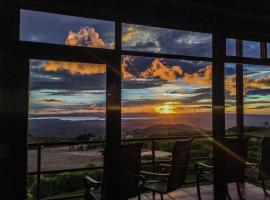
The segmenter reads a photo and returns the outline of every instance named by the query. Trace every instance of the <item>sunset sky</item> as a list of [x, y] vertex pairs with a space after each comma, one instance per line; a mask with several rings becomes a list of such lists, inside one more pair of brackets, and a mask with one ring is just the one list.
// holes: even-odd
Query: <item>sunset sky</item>
[[[131, 56], [122, 55], [122, 114], [127, 117], [134, 116], [144, 117], [148, 115], [161, 116], [177, 116], [185, 114], [207, 113], [211, 112], [211, 83], [212, 67], [211, 63], [204, 62]], [[106, 66], [93, 64], [73, 63], [50, 61], [30, 60], [30, 114], [37, 116], [43, 115], [78, 114], [86, 113], [90, 116], [104, 117], [105, 105]], [[20, 40], [29, 41], [103, 48], [114, 48], [114, 23], [112, 22], [29, 11], [21, 10], [21, 29]], [[141, 26], [137, 25], [123, 24], [122, 43], [123, 49], [130, 50], [164, 53], [211, 57], [212, 53], [211, 34], [190, 32]], [[244, 65], [245, 112], [251, 114], [270, 114], [270, 67]], [[235, 65], [227, 63], [225, 69], [226, 111], [234, 113], [235, 109]], [[244, 41], [244, 56], [259, 57], [259, 43]], [[227, 54], [233, 55], [235, 40], [227, 40]]]

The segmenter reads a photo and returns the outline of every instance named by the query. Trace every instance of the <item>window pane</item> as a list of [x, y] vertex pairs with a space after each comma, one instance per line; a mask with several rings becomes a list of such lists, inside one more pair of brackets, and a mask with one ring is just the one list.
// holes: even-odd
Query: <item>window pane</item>
[[114, 48], [114, 39], [115, 35], [114, 26], [114, 22], [71, 16], [41, 12], [25, 10], [21, 10], [20, 15], [20, 40], [25, 41], [37, 42], [67, 45], [78, 46], [92, 47], [99, 48]]
[[244, 115], [245, 129], [245, 133], [248, 134], [262, 135], [264, 136], [269, 135], [270, 131], [270, 72], [270, 66], [266, 66], [244, 65], [244, 109], [245, 117]]
[[[29, 120], [28, 122], [29, 142], [48, 142], [88, 140], [93, 140], [104, 139], [105, 134], [106, 96], [106, 65], [101, 64], [65, 62], [58, 61], [30, 60], [30, 84], [29, 88], [30, 92], [29, 105]], [[102, 164], [102, 156], [99, 151], [103, 149], [104, 144], [96, 144], [82, 145], [81, 144], [70, 146], [62, 146], [44, 147], [42, 150], [42, 170], [70, 169], [91, 166], [98, 166]], [[33, 149], [29, 149], [28, 159], [29, 167], [29, 171], [36, 170], [36, 151]]]
[[270, 43], [267, 43], [267, 58], [270, 58]]
[[186, 31], [177, 30], [145, 26], [128, 24], [123, 24], [122, 26], [123, 30], [122, 35], [122, 45], [124, 50], [142, 51], [149, 52], [170, 54], [187, 55], [193, 56], [212, 57], [212, 35], [207, 33], [202, 33]]
[[207, 134], [211, 129], [211, 80], [212, 68], [211, 63], [180, 60], [143, 57], [123, 56], [122, 61], [122, 134], [123, 138], [160, 137]]
[[249, 41], [243, 41], [243, 55], [244, 57], [248, 57], [259, 58], [260, 56], [260, 44], [259, 42]]
[[225, 65], [225, 110], [226, 116], [225, 114], [226, 126], [226, 131], [228, 134], [235, 133], [236, 129], [237, 122], [236, 121], [236, 66], [235, 64], [227, 63]]
[[234, 39], [226, 39], [226, 55], [231, 56], [236, 56], [236, 40]]
[[[206, 136], [200, 140], [195, 138], [191, 152], [191, 157], [194, 158], [211, 156], [213, 150], [209, 145], [211, 141], [207, 138], [211, 135], [212, 119], [211, 85], [212, 67], [211, 63], [205, 62], [191, 61], [168, 59], [145, 57], [135, 57], [126, 55], [122, 57], [122, 138], [129, 139], [142, 139], [163, 137], [164, 140], [155, 141], [155, 160], [170, 160], [171, 156], [172, 146], [176, 140], [167, 138], [172, 137], [187, 137]], [[142, 155], [142, 162], [147, 162], [152, 161], [153, 156], [151, 148], [152, 146], [151, 142], [145, 140]], [[195, 177], [194, 170], [190, 170], [187, 175], [189, 180]], [[190, 162], [190, 169], [194, 169], [194, 163]], [[143, 165], [150, 171], [152, 166]]]

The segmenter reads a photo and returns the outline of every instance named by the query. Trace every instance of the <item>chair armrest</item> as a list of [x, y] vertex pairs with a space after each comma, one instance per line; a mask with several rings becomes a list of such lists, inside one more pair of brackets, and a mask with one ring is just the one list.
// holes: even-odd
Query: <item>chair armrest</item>
[[247, 168], [253, 170], [259, 167], [259, 164], [257, 163], [246, 162], [246, 164]]
[[214, 167], [201, 162], [197, 162], [199, 163], [195, 163], [195, 171], [196, 171], [198, 175], [207, 174], [213, 173], [212, 172], [213, 168]]
[[162, 167], [172, 167], [172, 165], [168, 164], [158, 164]]
[[201, 162], [199, 162], [194, 165], [197, 165], [199, 167], [206, 169], [210, 169], [208, 170], [213, 169], [213, 166], [211, 166]]
[[86, 189], [95, 190], [102, 186], [102, 182], [97, 181], [92, 178], [88, 176], [84, 177], [84, 182]]
[[167, 173], [157, 173], [145, 171], [144, 171], [139, 172], [143, 175], [155, 176], [162, 177], [167, 177], [171, 174]]

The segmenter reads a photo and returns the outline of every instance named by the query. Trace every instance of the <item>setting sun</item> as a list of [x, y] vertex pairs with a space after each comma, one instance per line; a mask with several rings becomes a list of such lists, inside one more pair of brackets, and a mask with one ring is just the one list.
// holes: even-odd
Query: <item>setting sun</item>
[[173, 114], [178, 112], [181, 108], [180, 109], [180, 104], [177, 102], [167, 102], [162, 105], [159, 105], [155, 107], [154, 107], [156, 112], [160, 114]]

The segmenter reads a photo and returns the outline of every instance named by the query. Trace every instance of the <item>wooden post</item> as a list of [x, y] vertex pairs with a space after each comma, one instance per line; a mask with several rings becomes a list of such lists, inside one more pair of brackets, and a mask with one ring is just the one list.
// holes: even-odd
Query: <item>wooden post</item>
[[226, 190], [224, 177], [222, 173], [223, 163], [222, 148], [222, 142], [225, 136], [225, 116], [224, 93], [224, 61], [226, 53], [226, 40], [224, 36], [219, 34], [213, 34], [213, 62], [212, 67], [213, 65], [212, 74], [212, 102], [213, 106], [212, 115], [213, 138], [214, 142], [213, 149], [214, 183], [214, 200], [226, 200]]
[[109, 63], [110, 66], [107, 67], [107, 102], [106, 125], [106, 141], [104, 157], [104, 194], [104, 199], [107, 200], [116, 199], [120, 199], [121, 191], [121, 51], [121, 22], [116, 22], [115, 30], [116, 34], [115, 45], [116, 51], [116, 55], [113, 62]]
[[[237, 123], [237, 135], [238, 137], [242, 137], [244, 133], [244, 118], [243, 113], [244, 115], [243, 106], [243, 64], [241, 63], [237, 63], [236, 66], [236, 105]], [[236, 56], [242, 57], [243, 55], [243, 44], [242, 40], [236, 40]]]

